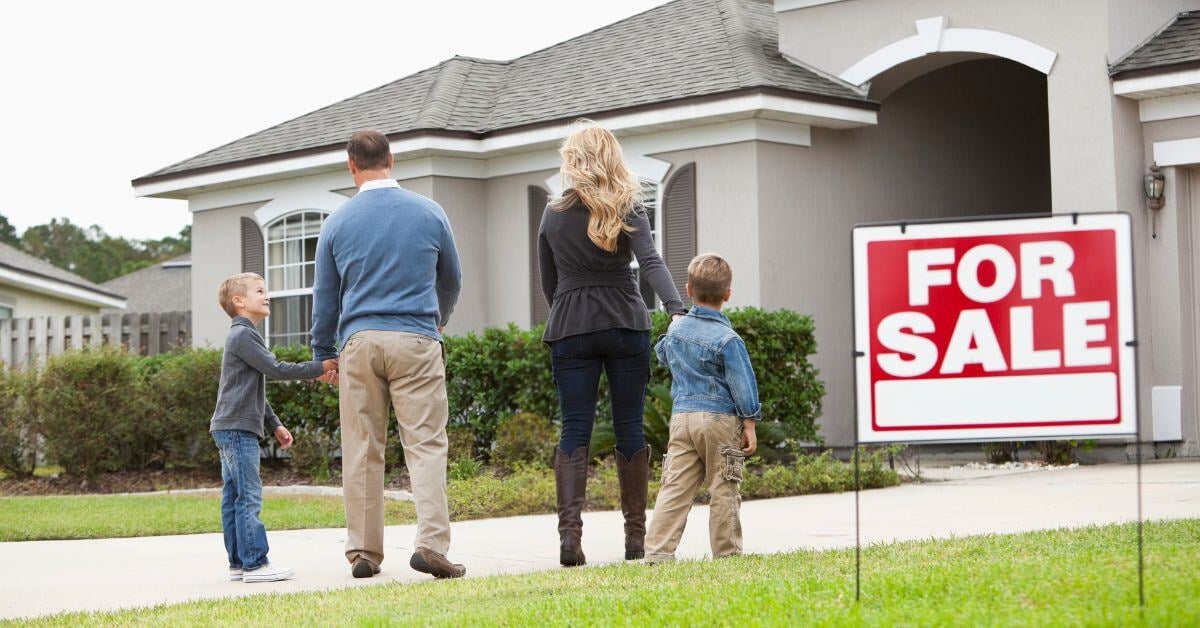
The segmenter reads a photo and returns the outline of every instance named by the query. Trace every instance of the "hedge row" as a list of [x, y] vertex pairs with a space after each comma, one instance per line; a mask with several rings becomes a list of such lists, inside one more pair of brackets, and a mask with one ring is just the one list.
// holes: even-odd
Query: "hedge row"
[[[90, 476], [100, 472], [173, 467], [216, 467], [217, 454], [207, 431], [219, 381], [220, 351], [200, 349], [144, 358], [107, 348], [69, 353], [51, 359], [41, 373], [0, 372], [0, 469], [13, 474], [31, 473], [35, 447], [69, 473]], [[519, 413], [552, 419], [558, 416], [557, 396], [551, 373], [549, 351], [541, 341], [541, 328], [525, 330], [513, 326], [446, 338], [448, 391], [452, 432], [473, 438], [474, 453], [490, 454], [502, 421]], [[751, 307], [727, 313], [744, 339], [755, 367], [766, 420], [774, 423], [766, 430], [789, 442], [814, 441], [824, 388], [808, 358], [816, 349], [812, 319], [786, 310], [771, 312]], [[335, 435], [339, 425], [337, 388], [313, 382], [272, 382], [268, 387], [268, 399], [289, 428], [301, 434]], [[280, 358], [298, 362], [309, 358], [307, 347], [276, 348]], [[509, 434], [501, 449], [521, 459], [529, 454]], [[669, 384], [669, 372], [654, 359], [651, 383]], [[654, 315], [654, 338], [664, 332], [669, 320], [662, 313]], [[648, 405], [648, 412], [670, 415], [660, 400]], [[389, 446], [393, 463], [400, 448]], [[303, 453], [319, 463], [321, 454]]]

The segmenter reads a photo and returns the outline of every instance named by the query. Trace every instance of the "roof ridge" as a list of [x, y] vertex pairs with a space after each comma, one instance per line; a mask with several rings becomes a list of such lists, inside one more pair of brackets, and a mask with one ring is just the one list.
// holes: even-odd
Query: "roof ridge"
[[439, 71], [421, 106], [417, 119], [419, 125], [423, 127], [434, 128], [446, 125], [462, 91], [473, 62], [457, 55], [438, 64]]
[[653, 12], [661, 10], [670, 5], [682, 2], [688, 2], [696, 0], [669, 0], [658, 5], [591, 30], [573, 37], [546, 46], [511, 59], [508, 63], [514, 63], [528, 57], [588, 36], [616, 26], [625, 22]]
[[1172, 26], [1176, 24], [1181, 18], [1186, 16], [1190, 17], [1194, 14], [1200, 14], [1200, 11], [1184, 11], [1177, 13], [1163, 25], [1158, 29], [1132, 47], [1128, 52], [1109, 64], [1109, 73], [1110, 77], [1114, 75], [1116, 68], [1138, 52]]
[[762, 85], [767, 79], [759, 64], [754, 62], [754, 58], [762, 49], [761, 42], [754, 33], [744, 14], [741, 0], [715, 0], [714, 4], [726, 36], [726, 49], [729, 54], [737, 75], [735, 79], [744, 84], [744, 77], [750, 76], [750, 85]]

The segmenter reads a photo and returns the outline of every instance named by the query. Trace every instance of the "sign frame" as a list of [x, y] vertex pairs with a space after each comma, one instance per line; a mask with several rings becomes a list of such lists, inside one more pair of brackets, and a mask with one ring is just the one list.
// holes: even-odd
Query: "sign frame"
[[[854, 430], [856, 444], [938, 444], [1052, 440], [1119, 439], [1140, 435], [1139, 396], [1137, 360], [1137, 332], [1136, 271], [1133, 253], [1133, 217], [1126, 211], [1058, 214], [1019, 214], [865, 223], [854, 226], [851, 231], [852, 319]], [[942, 428], [894, 430], [894, 437], [883, 437], [869, 429], [872, 425], [871, 355], [865, 350], [871, 340], [869, 315], [864, 304], [867, 297], [866, 245], [873, 241], [1043, 233], [1059, 231], [1082, 231], [1097, 229], [1115, 229], [1117, 239], [1115, 243], [1117, 326], [1115, 366], [1119, 374], [1118, 388], [1121, 429], [1100, 433], [1068, 429], [1054, 430], [1055, 425], [1007, 427], [1003, 433], [970, 433], [974, 429], [995, 430], [991, 428]], [[974, 229], [972, 234], [953, 233], [960, 229]], [[929, 436], [945, 429], [948, 437]], [[1021, 432], [1034, 428], [1043, 433]], [[974, 223], [991, 223], [983, 226]]]

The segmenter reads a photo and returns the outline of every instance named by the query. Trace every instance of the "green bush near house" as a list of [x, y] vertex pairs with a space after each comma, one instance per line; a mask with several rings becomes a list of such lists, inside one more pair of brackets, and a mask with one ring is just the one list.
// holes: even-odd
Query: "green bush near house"
[[219, 453], [209, 433], [209, 427], [218, 388], [222, 355], [221, 351], [213, 349], [198, 349], [193, 351], [172, 353], [138, 359], [138, 385], [145, 400], [145, 420], [153, 426], [154, 436], [164, 455], [161, 465], [177, 468], [216, 468], [219, 464]]
[[0, 471], [15, 477], [27, 477], [32, 476], [36, 467], [37, 453], [36, 427], [32, 420], [35, 414], [29, 406], [31, 402], [30, 394], [35, 389], [25, 381], [30, 375], [23, 372], [0, 368]]
[[499, 424], [491, 453], [491, 462], [501, 468], [512, 469], [524, 464], [543, 466], [550, 466], [558, 438], [557, 431], [554, 425], [548, 418], [531, 413], [523, 412], [512, 415]]

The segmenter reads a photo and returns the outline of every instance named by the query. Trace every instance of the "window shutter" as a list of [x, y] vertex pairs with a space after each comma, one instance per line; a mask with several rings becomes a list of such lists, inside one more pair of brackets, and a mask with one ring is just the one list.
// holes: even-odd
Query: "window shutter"
[[264, 246], [262, 233], [256, 221], [252, 218], [242, 217], [241, 222], [241, 236], [242, 272], [253, 272], [265, 277]]
[[549, 308], [541, 289], [538, 250], [538, 235], [540, 224], [549, 196], [548, 192], [539, 186], [528, 186], [529, 270], [531, 326], [543, 323], [549, 318]]
[[663, 196], [663, 254], [664, 260], [679, 292], [685, 303], [689, 303], [686, 294], [687, 266], [697, 253], [696, 220], [696, 177], [694, 161], [680, 167], [666, 185]]

